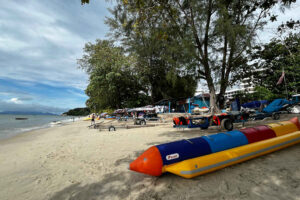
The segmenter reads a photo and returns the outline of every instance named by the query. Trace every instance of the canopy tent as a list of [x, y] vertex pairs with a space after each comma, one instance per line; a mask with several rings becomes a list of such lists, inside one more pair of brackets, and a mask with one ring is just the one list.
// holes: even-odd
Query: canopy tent
[[144, 111], [155, 112], [155, 108], [151, 107], [152, 108], [148, 107], [140, 107], [138, 108], [133, 108], [128, 110], [128, 112], [135, 112]]
[[101, 112], [100, 117], [104, 117], [109, 113], [105, 112], [103, 113], [102, 114]]
[[128, 112], [128, 109], [126, 108], [124, 109], [118, 109], [114, 111], [114, 114], [123, 114]]

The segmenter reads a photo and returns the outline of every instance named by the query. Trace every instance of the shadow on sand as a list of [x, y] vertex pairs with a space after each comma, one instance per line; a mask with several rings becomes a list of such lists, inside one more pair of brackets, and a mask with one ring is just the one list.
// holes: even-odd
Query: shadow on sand
[[[222, 169], [218, 171], [190, 179], [185, 179], [172, 174], [167, 173], [158, 178], [132, 172], [128, 170], [105, 174], [98, 182], [86, 185], [76, 184], [71, 185], [56, 193], [50, 199], [55, 200], [70, 199], [74, 200], [78, 199], [82, 200], [91, 199], [127, 199], [150, 200], [154, 199], [158, 200], [163, 199], [170, 200], [176, 199], [180, 200], [207, 199], [251, 199], [255, 200], [270, 199], [289, 199], [294, 200], [299, 199], [300, 193], [300, 156], [300, 144], [254, 159]], [[183, 131], [177, 130], [161, 133], [160, 136], [170, 138], [170, 142], [184, 138], [188, 138], [199, 137], [206, 134], [216, 133], [221, 131], [213, 129], [204, 131], [196, 130]], [[127, 165], [144, 151], [136, 151], [126, 157], [116, 160], [113, 166]], [[159, 141], [146, 144], [150, 146], [159, 144]]]
[[141, 190], [144, 186], [139, 183], [142, 183], [145, 177], [138, 174], [134, 174], [132, 175], [128, 172], [118, 172], [114, 173], [110, 173], [105, 175], [99, 182], [81, 186], [79, 183], [70, 186], [58, 192], [53, 196], [52, 196], [51, 200], [63, 200], [68, 199], [72, 200], [79, 199], [85, 200], [83, 199], [123, 199], [127, 198], [130, 194], [132, 192]]
[[[109, 173], [105, 175], [99, 182], [85, 185], [74, 184], [58, 192], [52, 196], [52, 200], [70, 199], [74, 200], [79, 199], [137, 199], [141, 200], [160, 199], [237, 199], [289, 199], [296, 200], [300, 195], [300, 173], [299, 169], [300, 157], [286, 156], [291, 152], [298, 156], [300, 152], [300, 144], [259, 158], [258, 158], [211, 173], [190, 179], [186, 179], [167, 173], [158, 178], [132, 172], [128, 171], [123, 172]], [[130, 161], [130, 158], [119, 159], [115, 164], [119, 164], [123, 162]]]

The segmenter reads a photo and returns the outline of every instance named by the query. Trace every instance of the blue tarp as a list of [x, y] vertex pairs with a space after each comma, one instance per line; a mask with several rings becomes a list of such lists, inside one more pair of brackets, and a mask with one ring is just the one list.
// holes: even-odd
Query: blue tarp
[[234, 100], [231, 104], [232, 111], [240, 111], [241, 108], [240, 101], [237, 97], [235, 100], [235, 102]]
[[268, 104], [268, 101], [266, 100], [263, 100], [259, 101], [255, 101], [247, 103], [242, 104], [241, 106], [245, 108], [258, 108], [262, 105], [260, 104]]
[[270, 113], [278, 111], [285, 105], [287, 104], [291, 104], [291, 102], [285, 99], [277, 99], [275, 100], [269, 104], [266, 108], [263, 109], [263, 112]]

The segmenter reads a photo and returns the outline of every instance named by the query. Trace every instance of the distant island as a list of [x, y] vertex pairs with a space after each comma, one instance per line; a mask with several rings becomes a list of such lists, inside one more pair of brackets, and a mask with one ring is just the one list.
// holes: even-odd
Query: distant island
[[90, 109], [88, 108], [74, 108], [76, 109], [72, 109], [67, 112], [63, 113], [63, 115], [74, 116], [85, 116], [90, 114]]
[[6, 114], [21, 115], [57, 115], [57, 114], [45, 112], [37, 112], [21, 111], [2, 111], [4, 112], [0, 112], [0, 114]]

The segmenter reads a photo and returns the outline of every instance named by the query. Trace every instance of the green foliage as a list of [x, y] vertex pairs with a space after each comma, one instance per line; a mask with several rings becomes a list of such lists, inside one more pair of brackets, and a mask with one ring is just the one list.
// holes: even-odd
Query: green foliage
[[[122, 44], [128, 53], [133, 55], [137, 58], [136, 63], [136, 70], [139, 74], [142, 82], [147, 87], [153, 103], [165, 98], [176, 98], [193, 96], [197, 85], [197, 79], [194, 72], [192, 69], [194, 63], [187, 48], [183, 48], [183, 43], [178, 36], [173, 34], [175, 30], [171, 27], [167, 25], [167, 21], [156, 18], [154, 22], [152, 18], [143, 15], [147, 14], [151, 15], [152, 10], [142, 15], [145, 16], [135, 20], [129, 16], [133, 8], [126, 8], [128, 3], [124, 2], [119, 2], [124, 4], [124, 9], [118, 6], [112, 12], [115, 18], [108, 18], [107, 23], [112, 28], [114, 38], [122, 39]], [[137, 6], [148, 4], [146, 2]]]
[[133, 67], [135, 60], [135, 58], [131, 56], [126, 56], [122, 48], [114, 46], [113, 41], [103, 40], [97, 40], [95, 44], [89, 43], [85, 45], [83, 58], [78, 61], [80, 67], [85, 70], [89, 75], [89, 84], [85, 92], [89, 97], [86, 103], [89, 108], [94, 112], [97, 112], [104, 109], [111, 109], [137, 106], [147, 104], [148, 99], [144, 88], [140, 82], [138, 76]]
[[278, 28], [277, 30], [282, 34], [286, 32], [290, 32], [292, 30], [296, 30], [300, 28], [300, 20], [294, 21], [296, 20], [291, 19], [290, 20], [286, 22], [281, 24]]
[[235, 94], [234, 99], [237, 98], [239, 99], [241, 104], [249, 102], [254, 100], [253, 95], [247, 92], [243, 91], [238, 91], [236, 95]]
[[70, 116], [85, 116], [90, 114], [90, 109], [88, 108], [74, 108], [76, 109], [72, 109], [67, 112], [63, 113], [64, 114]]
[[[113, 32], [114, 37], [121, 40], [122, 45], [126, 46], [126, 51], [137, 54], [137, 60], [140, 66], [147, 66], [139, 71], [145, 70], [145, 80], [150, 83], [150, 88], [153, 99], [158, 99], [162, 97], [159, 85], [163, 85], [167, 83], [162, 80], [166, 77], [177, 77], [177, 75], [167, 74], [174, 72], [182, 77], [188, 75], [193, 75], [195, 80], [205, 79], [211, 95], [211, 105], [216, 109], [216, 87], [220, 88], [220, 98], [224, 95], [227, 86], [235, 83], [240, 74], [240, 70], [246, 67], [247, 60], [244, 53], [251, 48], [258, 29], [262, 28], [266, 22], [262, 19], [270, 18], [274, 21], [277, 17], [269, 15], [269, 9], [279, 2], [275, 1], [260, 1], [252, 0], [242, 1], [238, 0], [228, 1], [211, 0], [207, 1], [191, 0], [176, 1], [154, 0], [143, 1], [137, 0], [117, 0], [117, 6], [111, 11], [114, 17], [107, 20]], [[295, 1], [281, 1], [280, 5], [289, 4]]]
[[241, 104], [253, 101], [264, 100], [272, 101], [273, 100], [277, 98], [284, 98], [284, 94], [280, 95], [273, 94], [271, 91], [264, 87], [260, 86], [256, 86], [253, 92], [254, 93], [245, 92], [247, 91], [239, 92], [235, 95], [235, 98], [239, 98], [241, 103]]
[[98, 112], [99, 114], [104, 113], [113, 114], [113, 113], [115, 109], [107, 108], [109, 109], [105, 109], [101, 110]]
[[[214, 110], [218, 111], [216, 103], [216, 88], [220, 88], [220, 102], [228, 85], [233, 85], [241, 76], [241, 71], [247, 71], [248, 65], [245, 53], [252, 48], [256, 32], [266, 24], [267, 18], [275, 22], [276, 16], [270, 14], [269, 10], [277, 4], [282, 6], [291, 4], [294, 0], [275, 1], [271, 0], [234, 0], [230, 1], [218, 0], [201, 1], [197, 0], [168, 1], [164, 0], [117, 0], [117, 5], [111, 11], [114, 17], [106, 20], [111, 28], [112, 36], [120, 41], [129, 56], [135, 58], [134, 72], [140, 77], [140, 83], [145, 87], [144, 94], [151, 94], [152, 102], [168, 97], [177, 97], [190, 96], [195, 91], [198, 79], [206, 80], [211, 99], [210, 103]], [[107, 77], [111, 82], [121, 76], [112, 74]], [[118, 98], [115, 97], [105, 102], [111, 103]], [[113, 90], [117, 88], [112, 84], [108, 89]], [[96, 104], [111, 106], [101, 101]], [[97, 88], [89, 88], [88, 93]], [[82, 3], [88, 3], [88, 0], [82, 0]], [[87, 103], [95, 102], [95, 100]]]
[[[252, 76], [254, 77], [253, 82], [257, 85], [261, 86], [268, 89], [270, 91], [275, 95], [280, 96], [286, 96], [286, 89], [290, 97], [292, 94], [296, 94], [299, 92], [300, 84], [300, 69], [299, 65], [300, 61], [300, 34], [298, 33], [296, 34], [291, 34], [283, 40], [274, 39], [269, 43], [263, 46], [264, 47], [257, 46], [252, 54], [253, 64], [252, 63], [253, 71]], [[281, 75], [284, 69], [285, 75], [285, 80], [281, 84], [277, 85], [277, 83]]]
[[268, 100], [270, 101], [275, 99], [278, 98], [282, 97], [282, 95], [280, 96], [273, 94], [271, 91], [264, 87], [258, 86], [256, 86], [254, 91], [255, 92], [250, 95], [252, 95], [252, 99], [255, 100]]

